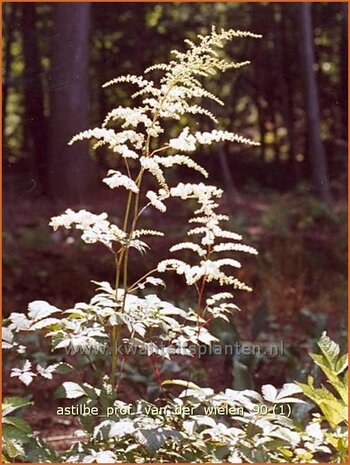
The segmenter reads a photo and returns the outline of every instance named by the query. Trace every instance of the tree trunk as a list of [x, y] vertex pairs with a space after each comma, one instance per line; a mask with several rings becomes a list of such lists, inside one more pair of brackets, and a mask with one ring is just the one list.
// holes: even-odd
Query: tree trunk
[[42, 71], [38, 46], [36, 25], [37, 21], [36, 8], [36, 3], [22, 3], [22, 10], [23, 55], [24, 61], [24, 90], [25, 112], [25, 122], [26, 128], [25, 132], [32, 143], [30, 148], [33, 150], [35, 158], [35, 170], [38, 176], [40, 186], [45, 193], [47, 190], [47, 123], [44, 111], [44, 94], [42, 78]]
[[301, 67], [304, 83], [306, 111], [306, 115], [308, 128], [308, 144], [313, 185], [315, 190], [321, 199], [327, 204], [331, 204], [331, 196], [330, 185], [328, 176], [325, 150], [320, 135], [320, 115], [318, 93], [317, 83], [315, 73], [313, 67], [315, 60], [313, 34], [313, 28], [311, 14], [311, 3], [299, 3], [297, 15], [301, 35], [300, 44], [300, 57]]
[[342, 119], [343, 133], [342, 135], [345, 141], [347, 139], [348, 121], [348, 39], [348, 4], [346, 3], [341, 4], [344, 17], [342, 31], [342, 45], [341, 49], [342, 51], [341, 74], [342, 77], [341, 82], [341, 88], [340, 90], [342, 106]]
[[66, 145], [73, 136], [81, 131], [89, 128], [90, 110], [89, 79], [89, 47], [90, 11], [91, 3], [53, 3], [53, 31], [50, 88], [50, 121], [49, 132], [50, 136], [49, 151], [50, 156], [49, 169], [50, 190], [52, 195], [57, 202], [81, 203], [86, 201], [95, 184], [93, 164], [89, 156], [89, 146], [87, 141], [75, 143], [72, 147]]
[[233, 180], [232, 174], [230, 168], [227, 158], [227, 154], [225, 149], [225, 145], [221, 143], [218, 145], [216, 150], [219, 156], [219, 160], [223, 177], [224, 184], [225, 188], [226, 197], [228, 204], [229, 208], [233, 215], [235, 212], [235, 206], [239, 199], [239, 196]]
[[[288, 70], [289, 66], [294, 55], [294, 50], [291, 50], [289, 44], [289, 38], [290, 26], [294, 29], [293, 20], [293, 5], [283, 5], [281, 9], [282, 18], [281, 25], [282, 49], [283, 50], [282, 57], [283, 80], [285, 84], [283, 91], [283, 104], [288, 136], [289, 150], [288, 167], [289, 175], [291, 179], [291, 184], [294, 185], [302, 178], [301, 169], [296, 159], [296, 138], [297, 132], [294, 125], [295, 119], [294, 104], [295, 84], [293, 84], [293, 78]], [[294, 37], [294, 32], [292, 32], [292, 37]]]
[[4, 135], [6, 118], [6, 114], [8, 95], [10, 74], [11, 60], [11, 45], [13, 37], [14, 27], [14, 20], [16, 15], [17, 5], [9, 3], [3, 6], [3, 31], [5, 46], [3, 62], [3, 70], [2, 95], [2, 133], [4, 138]]
[[[254, 80], [254, 99], [257, 110], [260, 140], [260, 155], [261, 167], [265, 163], [266, 157], [266, 140], [265, 138], [266, 132], [267, 109], [268, 103], [265, 97], [265, 91], [266, 87], [265, 82], [265, 74], [264, 57], [266, 56], [266, 52], [264, 49], [264, 42], [261, 42], [257, 55], [253, 61], [252, 66], [254, 75], [259, 77]], [[266, 26], [265, 21], [262, 21], [263, 16], [262, 14], [261, 5], [249, 4], [250, 8], [251, 30], [264, 36], [266, 35]]]

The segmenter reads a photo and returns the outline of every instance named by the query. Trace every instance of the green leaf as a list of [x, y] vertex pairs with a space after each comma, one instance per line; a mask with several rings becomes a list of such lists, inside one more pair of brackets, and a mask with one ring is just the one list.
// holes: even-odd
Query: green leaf
[[325, 400], [330, 401], [336, 401], [338, 400], [331, 392], [324, 388], [315, 388], [313, 385], [313, 381], [312, 377], [310, 377], [312, 381], [311, 384], [305, 384], [297, 382], [296, 384], [301, 387], [302, 390], [304, 394], [312, 400], [319, 406], [320, 402]]
[[34, 301], [28, 304], [28, 315], [31, 320], [36, 321], [40, 320], [41, 319], [46, 318], [51, 314], [60, 312], [62, 311], [47, 302], [45, 301], [37, 300], [39, 301]]
[[9, 438], [14, 439], [18, 443], [22, 444], [27, 443], [30, 439], [30, 435], [28, 435], [28, 433], [23, 431], [19, 429], [15, 426], [8, 424], [3, 424], [3, 430], [2, 430], [4, 439], [5, 438]]
[[3, 417], [17, 410], [32, 404], [32, 402], [31, 402], [26, 399], [19, 397], [5, 397], [2, 406], [2, 413]]
[[2, 445], [4, 453], [12, 459], [14, 459], [18, 457], [23, 457], [25, 454], [21, 441], [17, 441], [16, 439], [6, 436], [4, 436], [2, 440]]
[[230, 452], [229, 446], [225, 445], [224, 446], [220, 446], [215, 449], [214, 453], [216, 458], [220, 461], [226, 461], [223, 459], [225, 459], [229, 456]]
[[128, 420], [121, 420], [123, 421], [116, 422], [112, 422], [112, 425], [109, 432], [109, 437], [111, 438], [115, 438], [115, 437], [119, 438], [125, 436], [125, 435], [134, 433], [135, 429], [134, 423], [132, 421]]
[[42, 440], [36, 437], [33, 437], [29, 444], [26, 447], [26, 461], [29, 463], [61, 463], [62, 459], [49, 445]]
[[317, 343], [321, 351], [327, 360], [329, 364], [330, 367], [334, 368], [338, 358], [340, 352], [340, 348], [338, 344], [337, 344], [333, 341], [327, 336], [326, 332], [324, 332], [321, 337]]
[[213, 335], [219, 339], [220, 343], [224, 346], [233, 346], [237, 342], [239, 342], [240, 338], [238, 331], [234, 323], [230, 321], [228, 322], [224, 320], [220, 319], [215, 319], [210, 325], [210, 330]]
[[70, 399], [76, 399], [81, 397], [86, 396], [91, 399], [96, 399], [98, 394], [100, 394], [100, 390], [94, 388], [86, 383], [80, 384], [73, 382], [64, 382], [55, 392], [55, 397], [58, 398], [64, 397]]
[[341, 374], [348, 366], [348, 354], [345, 354], [339, 358], [337, 362], [335, 367], [335, 371], [337, 375]]
[[55, 395], [57, 397], [64, 397], [70, 399], [75, 399], [83, 396], [87, 394], [85, 392], [79, 384], [72, 382], [65, 382], [56, 390]]
[[46, 328], [62, 321], [56, 318], [46, 318], [44, 319], [39, 321], [33, 324], [30, 329], [33, 331], [35, 331], [41, 329]]
[[251, 374], [247, 366], [242, 363], [235, 358], [233, 366], [233, 389], [237, 390], [252, 389], [254, 386], [254, 382]]
[[320, 409], [332, 428], [333, 428], [343, 421], [347, 421], [345, 405], [341, 400], [336, 398], [331, 392], [324, 388], [315, 388], [313, 385], [313, 381], [310, 376], [309, 384], [295, 383], [300, 386], [306, 396], [313, 400]]
[[182, 436], [179, 432], [173, 429], [160, 427], [156, 429], [141, 429], [135, 432], [135, 437], [138, 441], [142, 445], [147, 448], [151, 455], [155, 454], [159, 448], [161, 448], [165, 441], [169, 438], [179, 439]]
[[58, 364], [55, 370], [56, 373], [62, 374], [66, 374], [71, 372], [74, 370], [72, 366], [71, 365], [67, 363], [62, 362]]
[[6, 425], [11, 425], [23, 432], [28, 434], [32, 431], [30, 426], [24, 419], [16, 417], [12, 417], [8, 416], [4, 418], [3, 419], [3, 425], [8, 424]]
[[346, 413], [347, 411], [341, 403], [337, 400], [333, 401], [334, 400], [323, 400], [319, 401], [319, 405], [325, 417], [329, 423], [332, 428], [334, 428], [341, 423], [347, 421], [347, 417]]

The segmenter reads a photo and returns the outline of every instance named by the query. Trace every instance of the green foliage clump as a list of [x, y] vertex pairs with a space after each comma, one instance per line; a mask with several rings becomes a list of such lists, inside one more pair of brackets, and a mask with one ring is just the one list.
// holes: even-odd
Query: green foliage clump
[[324, 386], [318, 387], [314, 386], [314, 380], [312, 376], [308, 376], [307, 384], [301, 383], [297, 383], [302, 389], [304, 394], [317, 406], [321, 413], [319, 417], [319, 422], [322, 423], [326, 422], [329, 426], [325, 431], [325, 441], [336, 451], [335, 456], [335, 460], [341, 462], [347, 462], [348, 444], [348, 355], [344, 354], [340, 357], [340, 347], [324, 333], [317, 343], [320, 350], [320, 354], [312, 353], [310, 355], [317, 366], [320, 367], [326, 378], [327, 382], [330, 387]]

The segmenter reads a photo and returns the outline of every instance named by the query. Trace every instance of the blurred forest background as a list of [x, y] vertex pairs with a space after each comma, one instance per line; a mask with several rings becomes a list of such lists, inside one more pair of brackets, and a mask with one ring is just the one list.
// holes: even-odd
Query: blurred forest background
[[[226, 332], [228, 338], [265, 341], [284, 340], [288, 348], [282, 359], [265, 369], [263, 361], [244, 361], [241, 365], [260, 364], [249, 370], [256, 383], [267, 381], [277, 384], [294, 377], [311, 342], [326, 328], [338, 341], [345, 338], [347, 290], [346, 262], [347, 232], [347, 4], [334, 2], [302, 3], [8, 3], [3, 4], [3, 129], [4, 255], [4, 313], [24, 311], [31, 300], [45, 299], [58, 306], [67, 306], [91, 296], [93, 291], [90, 280], [113, 280], [113, 264], [99, 247], [87, 246], [50, 230], [47, 221], [67, 207], [92, 209], [95, 213], [105, 211], [118, 218], [122, 201], [97, 181], [111, 167], [117, 167], [118, 160], [102, 149], [92, 153], [88, 145], [67, 146], [68, 139], [81, 130], [100, 125], [106, 113], [115, 106], [130, 104], [130, 87], [123, 85], [102, 89], [101, 84], [121, 74], [139, 74], [149, 65], [167, 60], [171, 49], [184, 47], [183, 39], [207, 33], [213, 25], [264, 34], [261, 40], [237, 39], [225, 49], [234, 61], [250, 60], [252, 64], [237, 71], [230, 71], [208, 83], [208, 88], [226, 102], [225, 108], [209, 108], [219, 115], [221, 127], [261, 141], [259, 148], [228, 144], [200, 154], [202, 164], [211, 174], [210, 180], [226, 190], [221, 208], [232, 216], [231, 227], [259, 250], [259, 258], [247, 259], [241, 277], [255, 289], [251, 294], [237, 295], [237, 302], [242, 309]], [[145, 260], [149, 270], [154, 260], [168, 257], [168, 247], [183, 233], [178, 230], [180, 212], [174, 211], [163, 226], [168, 229], [168, 237], [156, 243], [155, 255]], [[169, 285], [177, 297], [182, 295], [181, 280]], [[142, 274], [141, 265], [134, 261], [136, 275]], [[175, 182], [187, 175], [179, 170]], [[150, 224], [162, 218], [145, 218]]]

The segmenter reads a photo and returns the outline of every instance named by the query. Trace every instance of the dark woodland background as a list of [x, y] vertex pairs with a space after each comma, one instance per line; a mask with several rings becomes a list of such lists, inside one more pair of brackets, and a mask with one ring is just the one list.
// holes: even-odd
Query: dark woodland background
[[[209, 108], [219, 114], [222, 128], [246, 135], [261, 142], [260, 148], [225, 144], [197, 154], [211, 175], [210, 181], [224, 187], [226, 193], [221, 208], [232, 216], [230, 226], [259, 250], [259, 256], [244, 260], [241, 277], [254, 288], [253, 294], [237, 294], [237, 302], [242, 309], [225, 333], [230, 340], [273, 341], [283, 339], [288, 349], [281, 358], [265, 364], [264, 360], [244, 361], [252, 378], [247, 383], [271, 382], [278, 385], [287, 379], [298, 377], [313, 342], [325, 328], [338, 341], [345, 343], [347, 288], [346, 264], [347, 236], [347, 3], [295, 3], [11, 3], [3, 3], [3, 116], [4, 314], [24, 311], [31, 300], [46, 299], [59, 307], [92, 297], [93, 287], [89, 280], [113, 280], [113, 264], [102, 248], [74, 242], [61, 232], [53, 233], [48, 226], [49, 218], [68, 207], [90, 209], [95, 212], [108, 211], [118, 222], [123, 198], [97, 182], [110, 167], [118, 167], [118, 160], [102, 149], [94, 153], [83, 142], [68, 148], [67, 142], [77, 132], [100, 124], [106, 113], [115, 106], [130, 104], [130, 87], [123, 85], [101, 89], [103, 83], [121, 74], [140, 74], [147, 65], [168, 60], [170, 49], [183, 47], [183, 39], [207, 33], [212, 26], [245, 30], [263, 34], [262, 40], [238, 39], [226, 46], [227, 53], [236, 61], [249, 59], [252, 64], [237, 71], [230, 71], [208, 83], [208, 88], [226, 102], [225, 108]], [[136, 254], [131, 268], [137, 277], [159, 259], [168, 257], [168, 247], [181, 237], [180, 224], [181, 212], [172, 210], [165, 223], [158, 215], [144, 219], [149, 225], [160, 220], [169, 234], [156, 242], [152, 253], [141, 264]], [[228, 371], [208, 362], [208, 367], [197, 373], [220, 386], [227, 386]], [[186, 303], [182, 282], [174, 279], [166, 291]], [[174, 184], [189, 174], [180, 170], [173, 175]]]
[[[227, 28], [246, 29], [263, 34], [261, 41], [238, 40], [228, 46], [228, 54], [236, 60], [248, 58], [253, 64], [239, 72], [231, 72], [210, 84], [226, 102], [225, 110], [220, 109], [225, 128], [249, 132], [262, 143], [260, 148], [245, 150], [238, 156], [223, 155], [228, 177], [237, 189], [249, 186], [266, 187], [282, 192], [294, 189], [301, 183], [311, 183], [320, 199], [329, 202], [340, 195], [346, 170], [347, 96], [347, 4], [331, 2], [311, 4], [251, 3], [188, 4], [126, 3], [41, 4], [37, 3], [4, 4], [3, 13], [4, 34], [3, 93], [4, 169], [6, 174], [21, 170], [29, 170], [35, 178], [35, 189], [58, 200], [81, 201], [90, 189], [97, 171], [106, 160], [99, 153], [92, 162], [80, 147], [66, 148], [66, 141], [80, 130], [100, 123], [107, 111], [117, 104], [129, 104], [126, 87], [102, 89], [102, 83], [120, 74], [140, 74], [147, 65], [168, 59], [170, 49], [183, 47], [183, 39], [207, 32], [211, 25]], [[79, 173], [79, 178], [72, 180], [72, 173]], [[239, 149], [226, 147], [225, 152]]]

